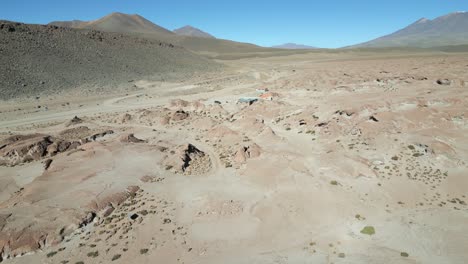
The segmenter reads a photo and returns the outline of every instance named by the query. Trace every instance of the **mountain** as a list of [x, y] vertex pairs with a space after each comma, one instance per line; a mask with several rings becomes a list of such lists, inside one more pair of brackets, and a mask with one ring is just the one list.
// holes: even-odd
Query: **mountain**
[[4, 100], [29, 96], [34, 98], [43, 94], [57, 94], [63, 92], [86, 94], [98, 94], [119, 93], [130, 90], [135, 89], [131, 80], [142, 79], [163, 80], [178, 80], [185, 79], [195, 73], [218, 70], [221, 65], [181, 47], [155, 39], [143, 39], [137, 36], [125, 34], [52, 26], [23, 24], [14, 22], [0, 21], [0, 64], [3, 68], [0, 72], [0, 100]]
[[456, 12], [436, 18], [432, 20], [422, 18], [408, 26], [391, 34], [357, 45], [352, 46], [353, 48], [372, 47], [420, 47], [424, 48], [442, 46], [468, 44], [468, 12]]
[[159, 33], [168, 34], [174, 34], [174, 33], [164, 28], [159, 26], [144, 18], [138, 15], [130, 15], [116, 12], [99, 19], [92, 21], [82, 21], [78, 20], [70, 21], [55, 21], [48, 24], [64, 27], [68, 27], [86, 29], [93, 29], [107, 32], [128, 33], [141, 33], [146, 34], [151, 33], [155, 34]]
[[188, 36], [196, 37], [207, 38], [215, 39], [215, 37], [197, 28], [196, 28], [188, 25], [181, 28], [173, 30], [177, 35]]
[[[192, 27], [188, 28], [187, 27], [180, 29], [184, 32], [189, 32], [191, 35], [180, 35], [161, 27], [138, 15], [131, 15], [119, 13], [114, 13], [94, 21], [82, 21], [78, 20], [68, 21], [59, 21], [48, 23], [56, 26], [83, 29], [93, 29], [106, 32], [116, 32], [143, 38], [171, 43], [175, 45], [180, 46], [197, 53], [214, 58], [228, 54], [235, 54], [235, 56], [242, 56], [246, 53], [265, 52], [277, 52], [271, 49], [262, 47], [248, 43], [242, 43], [228, 40], [218, 39], [202, 31]], [[200, 37], [201, 34], [207, 37]], [[194, 34], [199, 35], [194, 38]]]
[[274, 46], [272, 46], [272, 48], [285, 49], [316, 49], [316, 47], [299, 44], [293, 43], [287, 43], [285, 44]]

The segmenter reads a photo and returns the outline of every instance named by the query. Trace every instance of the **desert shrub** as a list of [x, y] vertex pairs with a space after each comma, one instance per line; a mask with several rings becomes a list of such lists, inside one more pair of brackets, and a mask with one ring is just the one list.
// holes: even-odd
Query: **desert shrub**
[[363, 228], [360, 232], [360, 233], [368, 235], [373, 235], [375, 234], [375, 230], [374, 227], [370, 226], [367, 226]]

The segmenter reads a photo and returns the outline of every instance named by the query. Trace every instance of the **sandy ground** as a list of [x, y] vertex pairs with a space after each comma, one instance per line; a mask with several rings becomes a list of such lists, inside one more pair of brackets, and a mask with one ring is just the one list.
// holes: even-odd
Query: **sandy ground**
[[[178, 84], [137, 81], [138, 92], [114, 98], [42, 98], [35, 102], [8, 102], [0, 106], [0, 141], [14, 135], [41, 134], [15, 143], [0, 143], [0, 159], [6, 166], [0, 167], [0, 243], [5, 263], [359, 263], [468, 263], [468, 257], [468, 120], [468, 55], [383, 56], [376, 54], [314, 54], [229, 61], [230, 71], [222, 75], [201, 76]], [[39, 146], [35, 143], [47, 136], [56, 150], [60, 142], [79, 142], [78, 146], [53, 152], [50, 146], [38, 157], [30, 157], [13, 164], [13, 157], [29, 155]], [[263, 98], [251, 104], [238, 102], [238, 98], [258, 98], [262, 93]], [[80, 121], [69, 122], [76, 115]], [[27, 146], [26, 152], [17, 149]]]

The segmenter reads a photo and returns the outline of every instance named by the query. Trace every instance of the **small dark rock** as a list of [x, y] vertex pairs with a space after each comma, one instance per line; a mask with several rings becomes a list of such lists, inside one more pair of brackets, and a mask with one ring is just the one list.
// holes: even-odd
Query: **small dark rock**
[[135, 213], [133, 214], [132, 214], [129, 216], [131, 220], [136, 220], [139, 216], [139, 215]]
[[439, 79], [435, 82], [437, 82], [437, 84], [442, 85], [450, 85], [451, 83], [451, 81], [447, 79]]

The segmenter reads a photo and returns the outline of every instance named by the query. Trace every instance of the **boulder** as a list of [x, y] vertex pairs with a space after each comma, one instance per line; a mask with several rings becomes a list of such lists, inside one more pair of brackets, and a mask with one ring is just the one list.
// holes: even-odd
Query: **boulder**
[[437, 84], [442, 85], [450, 85], [451, 83], [451, 81], [447, 79], [438, 79], [436, 82]]
[[126, 113], [122, 116], [121, 123], [125, 124], [123, 123], [127, 123], [132, 120], [132, 116], [130, 114]]
[[120, 136], [120, 142], [125, 143], [144, 143], [145, 141], [146, 140], [139, 139], [135, 137], [133, 133], [128, 133], [130, 134], [124, 134]]
[[74, 118], [67, 122], [65, 126], [67, 127], [82, 123], [83, 121], [83, 120], [76, 116]]
[[192, 144], [186, 144], [179, 147], [176, 151], [172, 152], [174, 154], [166, 159], [165, 164], [166, 168], [170, 169], [174, 169], [176, 173], [191, 174], [198, 174], [203, 173], [207, 171], [211, 168], [211, 162], [209, 156], [207, 155]]
[[246, 147], [240, 147], [238, 151], [236, 152], [234, 157], [234, 161], [238, 163], [245, 163], [248, 159], [253, 158], [259, 157], [261, 154], [261, 148], [255, 143], [251, 145]]
[[171, 119], [174, 121], [181, 121], [187, 119], [189, 116], [190, 115], [186, 112], [182, 110], [177, 110], [179, 111], [175, 111], [172, 115]]

